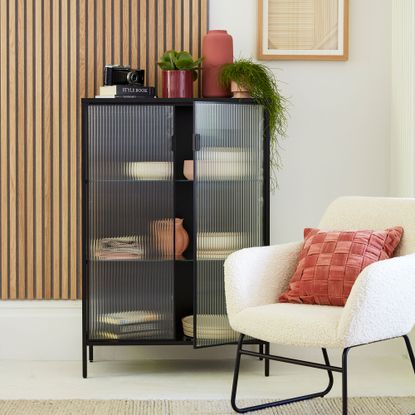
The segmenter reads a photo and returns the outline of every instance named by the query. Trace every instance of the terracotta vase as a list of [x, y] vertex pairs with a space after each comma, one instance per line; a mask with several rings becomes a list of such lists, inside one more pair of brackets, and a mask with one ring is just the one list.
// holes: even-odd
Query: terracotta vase
[[233, 62], [233, 40], [226, 30], [211, 30], [204, 36], [202, 46], [203, 65], [202, 78], [202, 95], [205, 97], [227, 97], [231, 96], [230, 89], [227, 89], [220, 86], [219, 80], [219, 76], [222, 65]]
[[232, 81], [231, 84], [231, 90], [233, 94], [233, 98], [237, 98], [241, 99], [246, 98], [251, 98], [251, 96], [244, 86], [242, 86], [234, 81]]
[[[173, 257], [173, 234], [175, 234], [175, 257], [180, 258], [188, 246], [189, 244], [189, 236], [183, 225], [183, 219], [179, 218], [175, 218], [174, 222], [170, 219], [164, 219], [153, 222], [153, 227], [152, 229], [153, 237], [156, 247], [157, 252], [163, 256], [169, 257]], [[175, 227], [174, 231], [173, 225]]]
[[192, 181], [194, 178], [194, 167], [193, 160], [184, 160], [183, 174], [186, 179]]
[[193, 98], [193, 82], [192, 71], [188, 70], [169, 70], [167, 71], [162, 71], [162, 94], [163, 98]]

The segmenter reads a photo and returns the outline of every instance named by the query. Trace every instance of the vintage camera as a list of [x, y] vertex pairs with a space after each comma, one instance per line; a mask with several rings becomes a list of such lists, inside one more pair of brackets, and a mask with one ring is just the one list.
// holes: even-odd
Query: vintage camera
[[104, 72], [104, 85], [126, 85], [130, 84], [144, 86], [144, 75], [145, 71], [140, 69], [139, 70], [133, 69], [129, 66], [113, 65], [105, 65]]

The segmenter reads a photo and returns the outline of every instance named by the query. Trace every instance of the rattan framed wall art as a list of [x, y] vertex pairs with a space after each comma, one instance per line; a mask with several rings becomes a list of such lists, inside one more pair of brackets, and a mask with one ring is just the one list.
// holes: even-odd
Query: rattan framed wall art
[[349, 0], [258, 0], [258, 59], [264, 60], [348, 60], [349, 44], [348, 38], [349, 34]]

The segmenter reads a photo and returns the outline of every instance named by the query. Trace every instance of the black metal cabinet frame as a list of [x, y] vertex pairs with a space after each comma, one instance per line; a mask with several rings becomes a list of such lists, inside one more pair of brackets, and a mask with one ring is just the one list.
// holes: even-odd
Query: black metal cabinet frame
[[[215, 295], [215, 290], [223, 291], [220, 282], [221, 275], [219, 269], [223, 264], [223, 260], [210, 261], [202, 259], [198, 244], [199, 226], [204, 228], [207, 236], [220, 225], [225, 230], [232, 229], [226, 218], [236, 218], [236, 226], [259, 227], [258, 223], [251, 223], [250, 206], [241, 206], [240, 200], [261, 199], [261, 205], [253, 205], [254, 210], [260, 208], [261, 232], [248, 233], [241, 243], [245, 246], [269, 244], [269, 195], [270, 191], [269, 148], [269, 134], [267, 117], [263, 110], [251, 100], [214, 99], [82, 99], [82, 144], [83, 148], [82, 173], [82, 196], [83, 200], [82, 223], [82, 269], [83, 273], [82, 284], [83, 293], [82, 308], [82, 342], [83, 376], [87, 378], [87, 360], [93, 361], [93, 346], [136, 345], [192, 345], [196, 348], [236, 343], [236, 338], [221, 338], [206, 340], [198, 329], [198, 315], [215, 310], [217, 301], [208, 300], [203, 304], [200, 289]], [[133, 106], [147, 108], [151, 106], [172, 108], [173, 118], [173, 131], [170, 138], [173, 164], [173, 202], [174, 217], [182, 216], [187, 218], [186, 228], [190, 237], [189, 255], [182, 260], [173, 259], [173, 286], [172, 291], [174, 335], [167, 338], [125, 338], [121, 339], [101, 338], [91, 335], [90, 315], [92, 307], [91, 302], [91, 271], [90, 251], [91, 247], [90, 225], [92, 220], [91, 203], [90, 160], [90, 127], [88, 115], [91, 107], [112, 109]], [[261, 144], [246, 152], [236, 153], [238, 164], [229, 159], [229, 152], [222, 154], [223, 162], [218, 164], [228, 172], [232, 165], [242, 166], [244, 180], [229, 182], [215, 178], [210, 171], [210, 164], [205, 162], [203, 158], [215, 154], [215, 150], [229, 145], [234, 148], [245, 141], [249, 146], [251, 134], [262, 134]], [[193, 313], [194, 338], [183, 336], [181, 317]], [[185, 180], [182, 172], [183, 160], [194, 159], [194, 181]], [[214, 204], [220, 202], [222, 207], [227, 204], [226, 195], [234, 196], [234, 208], [237, 212], [227, 212]], [[211, 204], [207, 208], [212, 214], [206, 221], [203, 212], [205, 202]], [[236, 135], [234, 126], [241, 122], [247, 122], [247, 128], [241, 128]], [[218, 293], [221, 315], [224, 307], [223, 292]], [[248, 338], [247, 343], [258, 343], [261, 351], [265, 343]], [[210, 271], [218, 283], [213, 283], [208, 279]], [[238, 199], [239, 191], [244, 194], [245, 199]], [[157, 120], [152, 120], [157, 130]], [[268, 359], [265, 367], [268, 373]], [[223, 214], [222, 222], [217, 223]], [[202, 287], [205, 280], [208, 286]]]

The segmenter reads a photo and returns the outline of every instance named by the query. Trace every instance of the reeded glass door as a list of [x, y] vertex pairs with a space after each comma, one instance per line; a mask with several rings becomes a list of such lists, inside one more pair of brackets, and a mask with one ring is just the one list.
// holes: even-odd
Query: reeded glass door
[[88, 106], [88, 160], [89, 236], [88, 264], [89, 278], [89, 339], [97, 340], [135, 341], [174, 338], [174, 306], [173, 302], [174, 252], [173, 156], [171, 140], [173, 133], [173, 106], [149, 105], [98, 104]]
[[223, 264], [227, 256], [240, 248], [263, 245], [263, 153], [264, 139], [262, 106], [251, 104], [198, 102], [195, 105], [195, 128], [194, 149], [195, 171], [194, 191], [195, 197], [195, 247], [196, 251], [195, 284], [196, 303], [194, 307], [195, 335], [195, 347], [201, 347], [237, 341], [238, 334], [231, 330], [226, 313]]

